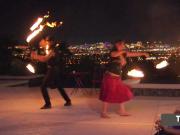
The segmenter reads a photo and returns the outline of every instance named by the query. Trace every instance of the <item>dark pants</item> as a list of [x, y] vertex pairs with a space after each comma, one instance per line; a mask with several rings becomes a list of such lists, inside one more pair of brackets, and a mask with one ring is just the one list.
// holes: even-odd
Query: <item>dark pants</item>
[[71, 101], [67, 94], [66, 93], [63, 87], [63, 80], [62, 76], [57, 68], [48, 68], [48, 70], [43, 80], [41, 87], [41, 91], [46, 105], [47, 105], [51, 104], [50, 99], [47, 88], [49, 87], [52, 88], [57, 88], [61, 95], [64, 99], [66, 102], [70, 102]]

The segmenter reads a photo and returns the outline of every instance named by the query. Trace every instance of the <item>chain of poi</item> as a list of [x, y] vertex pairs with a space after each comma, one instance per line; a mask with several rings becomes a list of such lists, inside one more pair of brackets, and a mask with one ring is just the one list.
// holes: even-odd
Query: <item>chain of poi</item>
[[[64, 22], [58, 22], [56, 21], [52, 22], [48, 22], [46, 19], [50, 17], [49, 12], [47, 13], [49, 14], [42, 16], [44, 17], [38, 17], [38, 19], [36, 21], [30, 28], [31, 33], [30, 33], [26, 39], [26, 42], [29, 43], [31, 43], [29, 42], [33, 40], [31, 39], [34, 39], [37, 35], [41, 33], [45, 27], [46, 26], [52, 28], [60, 27], [63, 23]], [[33, 65], [34, 64], [28, 63], [26, 66], [26, 67], [30, 72], [34, 74], [35, 73], [35, 69]], [[47, 44], [46, 49], [45, 51], [47, 55], [49, 52], [49, 47]]]
[[43, 17], [38, 17], [37, 21], [30, 27], [31, 32], [26, 39], [27, 44], [28, 43], [33, 39], [42, 31], [43, 31], [44, 27], [46, 26], [52, 28], [60, 27], [63, 23], [62, 21], [60, 22], [55, 21], [53, 22], [49, 22], [45, 20], [50, 17], [49, 13], [48, 11], [48, 15], [44, 15]]

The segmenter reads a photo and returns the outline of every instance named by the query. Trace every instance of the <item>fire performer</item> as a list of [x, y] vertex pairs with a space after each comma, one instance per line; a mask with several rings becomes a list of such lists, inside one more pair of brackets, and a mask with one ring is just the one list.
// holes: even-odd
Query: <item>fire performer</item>
[[126, 102], [133, 98], [133, 95], [129, 87], [124, 84], [123, 83], [120, 77], [121, 77], [121, 69], [127, 64], [126, 59], [126, 57], [132, 57], [143, 56], [147, 57], [150, 55], [146, 53], [137, 53], [127, 52], [125, 48], [125, 44], [124, 41], [120, 41], [116, 42], [110, 54], [111, 57], [111, 61], [108, 66], [107, 69], [106, 73], [104, 75], [101, 88], [99, 100], [103, 101], [103, 105], [101, 113], [101, 117], [104, 118], [110, 118], [110, 116], [108, 114], [108, 109], [109, 103], [118, 103], [119, 105], [119, 109], [117, 113], [121, 116], [129, 116], [130, 114], [126, 112], [125, 105], [124, 107], [124, 102]]
[[62, 74], [64, 66], [65, 66], [62, 59], [63, 55], [63, 50], [60, 51], [62, 52], [59, 52], [53, 39], [51, 38], [53, 37], [45, 37], [39, 42], [39, 46], [42, 48], [47, 49], [47, 45], [48, 45], [50, 50], [46, 54], [45, 56], [39, 55], [34, 52], [31, 53], [31, 58], [40, 62], [46, 62], [47, 64], [47, 72], [44, 78], [41, 86], [41, 90], [45, 103], [45, 105], [40, 108], [43, 109], [49, 109], [51, 108], [51, 104], [49, 95], [47, 89], [48, 87], [53, 88], [58, 88], [58, 90], [66, 102], [64, 105], [65, 106], [72, 106], [71, 101], [67, 94], [66, 93], [63, 87], [63, 82]]

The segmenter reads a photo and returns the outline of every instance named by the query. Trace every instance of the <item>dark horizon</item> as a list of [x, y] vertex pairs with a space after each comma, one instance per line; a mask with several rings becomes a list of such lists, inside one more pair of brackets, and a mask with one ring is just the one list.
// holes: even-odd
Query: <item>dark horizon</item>
[[107, 41], [111, 41], [119, 39], [123, 39], [133, 41], [143, 40], [141, 41], [150, 40], [175, 41], [180, 40], [180, 1], [176, 0], [154, 0], [150, 1], [144, 0], [126, 0], [116, 1], [93, 1], [77, 0], [73, 1], [67, 0], [56, 0], [52, 1], [44, 0], [28, 0], [24, 2], [20, 0], [18, 1], [3, 0], [0, 2], [1, 6], [0, 11], [1, 17], [1, 21], [0, 23], [1, 27], [0, 36], [3, 37], [7, 36], [11, 36], [21, 41], [25, 41], [26, 36], [28, 35], [29, 29], [38, 16], [46, 14], [47, 10], [51, 12], [53, 18], [61, 20], [65, 23], [56, 33], [56, 37], [57, 35], [61, 40], [65, 40], [69, 42], [75, 42], [79, 43], [88, 42]]

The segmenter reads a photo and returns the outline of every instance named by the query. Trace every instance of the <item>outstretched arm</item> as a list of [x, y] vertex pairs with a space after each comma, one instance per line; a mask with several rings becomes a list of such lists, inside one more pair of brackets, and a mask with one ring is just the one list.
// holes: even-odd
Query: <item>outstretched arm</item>
[[55, 55], [53, 51], [50, 51], [50, 53], [44, 56], [40, 55], [35, 54], [37, 53], [32, 52], [31, 54], [31, 58], [34, 60], [36, 60], [42, 62], [46, 62], [52, 57]]
[[135, 57], [142, 56], [149, 57], [149, 54], [147, 53], [142, 53], [136, 52], [138, 53], [134, 52], [127, 52], [127, 57]]
[[112, 51], [111, 53], [111, 57], [118, 57], [122, 55], [122, 54], [126, 52], [124, 51]]

